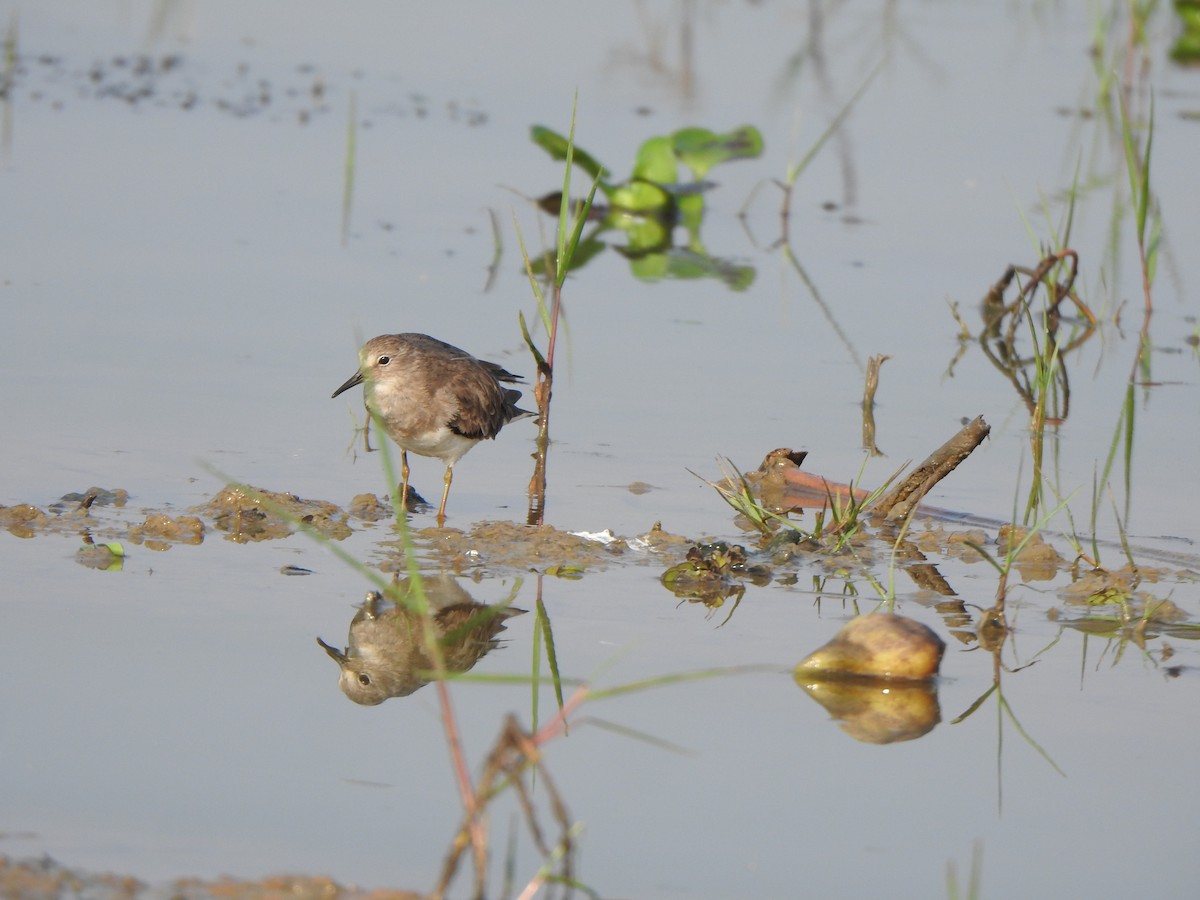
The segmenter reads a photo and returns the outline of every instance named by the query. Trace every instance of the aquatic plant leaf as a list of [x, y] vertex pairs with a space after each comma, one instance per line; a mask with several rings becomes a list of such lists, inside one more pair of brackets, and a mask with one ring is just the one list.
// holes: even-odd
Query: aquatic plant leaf
[[[531, 137], [535, 144], [542, 148], [556, 161], [564, 161], [567, 157], [569, 140], [551, 129], [536, 125], [531, 127]], [[577, 145], [572, 150], [573, 165], [578, 166], [599, 182], [599, 189], [607, 194], [611, 192], [612, 188], [605, 179], [611, 173], [593, 157]]]
[[531, 336], [522, 311], [518, 311], [518, 315], [519, 323], [523, 338], [527, 347], [531, 352], [539, 369], [546, 365], [544, 357], [535, 344]]
[[659, 185], [672, 184], [678, 181], [678, 169], [671, 139], [663, 135], [646, 140], [639, 149], [632, 175], [631, 181], [642, 180], [653, 182]]
[[[578, 207], [568, 236], [564, 230], [569, 219], [564, 205], [559, 227], [560, 241], [556, 259], [558, 267], [556, 281], [560, 289], [565, 280], [567, 273], [575, 268], [575, 256], [582, 246], [583, 252], [580, 264], [587, 261], [596, 251], [587, 245], [594, 243], [595, 229], [587, 240], [581, 242], [583, 230], [590, 217], [590, 212], [600, 183], [598, 175], [593, 181], [587, 197]], [[568, 188], [564, 184], [564, 192]]]
[[692, 602], [699, 602], [711, 608], [721, 607], [727, 599], [732, 597], [739, 603], [746, 590], [745, 585], [723, 573], [708, 567], [705, 563], [689, 559], [666, 570], [660, 578], [661, 584], [678, 598]]
[[754, 126], [746, 125], [724, 134], [717, 134], [707, 129], [695, 127], [680, 129], [672, 135], [673, 150], [678, 159], [690, 168], [698, 180], [703, 178], [712, 167], [720, 163], [738, 159], [756, 158], [762, 154], [764, 143], [760, 132]]
[[651, 181], [636, 179], [613, 189], [609, 196], [612, 206], [626, 211], [648, 213], [661, 213], [672, 208], [674, 202], [670, 193], [659, 185]]

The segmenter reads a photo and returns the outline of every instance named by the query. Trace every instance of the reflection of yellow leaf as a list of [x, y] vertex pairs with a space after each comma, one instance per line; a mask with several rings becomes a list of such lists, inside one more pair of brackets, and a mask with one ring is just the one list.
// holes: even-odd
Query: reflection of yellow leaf
[[577, 580], [581, 579], [585, 571], [584, 567], [576, 565], [556, 565], [548, 568], [544, 571], [546, 575], [568, 579]]
[[1115, 604], [1124, 604], [1132, 597], [1129, 593], [1117, 587], [1109, 586], [1088, 596], [1086, 602], [1092, 605]]
[[81, 547], [76, 553], [76, 561], [88, 568], [104, 571], [121, 571], [124, 557], [123, 547], [119, 543], [113, 542], [109, 544], [91, 544]]

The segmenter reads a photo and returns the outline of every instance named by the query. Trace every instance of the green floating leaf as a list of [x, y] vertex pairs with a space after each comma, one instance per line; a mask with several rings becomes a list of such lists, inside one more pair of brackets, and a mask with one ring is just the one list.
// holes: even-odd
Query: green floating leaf
[[677, 163], [671, 139], [663, 135], [646, 140], [639, 149], [631, 180], [639, 179], [660, 184], [671, 184], [678, 180]]
[[738, 159], [756, 158], [762, 154], [764, 144], [760, 131], [753, 126], [746, 125], [724, 134], [717, 134], [707, 129], [695, 127], [684, 128], [675, 132], [671, 139], [675, 156], [691, 169], [697, 179], [702, 179], [712, 167], [720, 163]]
[[[531, 137], [535, 144], [542, 148], [556, 161], [566, 160], [569, 143], [569, 139], [548, 128], [536, 125], [531, 127]], [[587, 172], [594, 180], [599, 180], [599, 188], [607, 194], [612, 189], [604, 179], [611, 173], [593, 157], [576, 145], [572, 152], [572, 164]]]

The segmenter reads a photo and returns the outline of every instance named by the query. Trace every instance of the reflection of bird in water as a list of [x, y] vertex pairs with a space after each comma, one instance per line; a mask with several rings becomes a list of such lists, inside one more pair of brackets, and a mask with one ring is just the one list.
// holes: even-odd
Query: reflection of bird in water
[[[347, 648], [342, 652], [317, 637], [317, 642], [340, 667], [339, 687], [352, 701], [365, 705], [376, 705], [391, 697], [407, 696], [430, 681], [419, 673], [432, 671], [434, 663], [424, 644], [424, 633], [420, 615], [386, 601], [381, 593], [369, 592], [350, 623]], [[496, 636], [505, 629], [505, 620], [525, 610], [502, 606], [489, 606], [475, 602], [453, 576], [425, 576], [423, 583], [426, 598], [433, 613], [433, 624], [447, 670], [456, 673], [467, 672], [483, 656], [500, 644]], [[409, 586], [406, 578], [400, 585], [401, 593], [408, 593]]]

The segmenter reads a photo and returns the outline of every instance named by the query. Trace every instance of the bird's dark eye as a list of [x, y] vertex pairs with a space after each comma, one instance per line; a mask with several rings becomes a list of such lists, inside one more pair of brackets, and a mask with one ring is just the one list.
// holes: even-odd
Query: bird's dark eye
[[391, 360], [390, 356], [385, 355], [381, 355], [377, 360], [377, 364], [381, 366], [385, 366], [389, 364]]
[[369, 675], [365, 673], [358, 673], [358, 679], [359, 683], [364, 686], [369, 686], [371, 683], [371, 679]]

